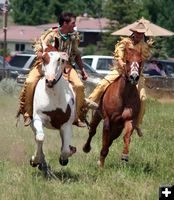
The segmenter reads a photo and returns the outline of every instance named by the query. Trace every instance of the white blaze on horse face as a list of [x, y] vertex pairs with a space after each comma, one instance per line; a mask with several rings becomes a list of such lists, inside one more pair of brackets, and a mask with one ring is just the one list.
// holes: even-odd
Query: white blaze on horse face
[[134, 85], [138, 83], [139, 77], [139, 63], [137, 62], [132, 62], [131, 66], [130, 67], [130, 71], [129, 78], [130, 82]]
[[48, 52], [49, 59], [49, 63], [45, 63], [44, 65], [46, 66], [44, 66], [45, 72], [45, 76], [47, 80], [51, 81], [55, 79], [61, 75], [62, 73], [62, 66], [61, 53], [54, 51], [52, 52]]
[[130, 67], [131, 71], [130, 69], [130, 75], [134, 75], [139, 76], [139, 66], [138, 62], [132, 62], [131, 66]]

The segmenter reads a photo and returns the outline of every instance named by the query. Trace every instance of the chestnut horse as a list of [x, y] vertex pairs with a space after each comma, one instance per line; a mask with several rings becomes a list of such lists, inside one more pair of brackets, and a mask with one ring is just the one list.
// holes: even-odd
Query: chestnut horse
[[99, 166], [103, 167], [105, 159], [109, 151], [109, 147], [110, 147], [114, 139], [118, 138], [125, 128], [124, 141], [124, 148], [122, 156], [122, 160], [128, 161], [128, 149], [131, 138], [132, 132], [136, 128], [136, 124], [140, 108], [140, 100], [139, 93], [136, 86], [138, 82], [140, 74], [140, 68], [142, 60], [141, 57], [141, 53], [140, 53], [134, 49], [129, 49], [127, 46], [125, 50], [126, 64], [124, 67], [123, 73], [112, 83], [108, 87], [105, 92], [100, 101], [98, 110], [94, 111], [92, 118], [89, 125], [89, 136], [83, 148], [84, 153], [88, 153], [91, 149], [91, 145], [90, 145], [92, 138], [95, 134], [98, 125], [102, 119], [104, 120], [103, 125], [102, 148], [100, 154], [100, 158], [98, 162]]

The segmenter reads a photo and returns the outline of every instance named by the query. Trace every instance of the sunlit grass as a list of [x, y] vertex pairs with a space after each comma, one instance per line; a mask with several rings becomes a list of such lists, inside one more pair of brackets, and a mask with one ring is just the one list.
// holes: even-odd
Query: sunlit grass
[[88, 154], [83, 153], [82, 147], [87, 138], [88, 128], [81, 129], [74, 126], [74, 134], [72, 142], [77, 148], [77, 153], [70, 158], [69, 163], [66, 167], [61, 167], [58, 161], [60, 150], [60, 139], [57, 131], [46, 130], [46, 137], [44, 145], [44, 150], [48, 164], [50, 165], [57, 179], [52, 179], [46, 180], [37, 169], [30, 167], [29, 161], [35, 149], [35, 143], [32, 131], [28, 128], [23, 127], [22, 117], [17, 129], [15, 125], [16, 121], [15, 117], [18, 106], [18, 98], [16, 95], [10, 96], [3, 94], [0, 99], [0, 110], [1, 114], [0, 129], [0, 199], [7, 200], [15, 199], [18, 200], [33, 200], [37, 199], [48, 200], [56, 199], [63, 200], [75, 199], [80, 200], [92, 199], [100, 200], [104, 199], [111, 200], [154, 200], [158, 199], [158, 189], [161, 184], [170, 184], [174, 183], [174, 156], [173, 152], [174, 136], [174, 117], [173, 119], [174, 104], [162, 104], [153, 100], [148, 100], [148, 104], [143, 126], [144, 137], [139, 138], [135, 132], [132, 136], [132, 140], [130, 146], [129, 163], [122, 162], [120, 158], [123, 148], [123, 134], [114, 142], [106, 159], [104, 170], [97, 167], [97, 162], [101, 148], [101, 136], [102, 124], [99, 125], [98, 131], [92, 142], [92, 151]]

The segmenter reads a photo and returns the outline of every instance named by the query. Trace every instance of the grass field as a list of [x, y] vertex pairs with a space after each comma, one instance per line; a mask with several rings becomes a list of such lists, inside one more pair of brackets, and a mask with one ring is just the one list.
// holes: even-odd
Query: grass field
[[58, 161], [60, 150], [60, 140], [57, 132], [46, 130], [46, 136], [44, 145], [44, 149], [47, 161], [52, 168], [57, 179], [52, 179], [46, 180], [37, 169], [30, 167], [29, 161], [35, 150], [35, 144], [33, 134], [30, 128], [24, 128], [21, 120], [17, 129], [15, 125], [16, 121], [15, 116], [18, 105], [18, 97], [14, 95], [6, 95], [2, 92], [0, 100], [0, 112], [1, 116], [0, 123], [0, 199], [7, 200], [52, 200], [56, 199], [61, 200], [72, 200], [70, 199], [80, 200], [157, 200], [159, 195], [159, 186], [162, 184], [174, 184], [174, 104], [160, 103], [153, 100], [148, 100], [148, 105], [143, 126], [144, 135], [141, 139], [134, 133], [132, 137], [132, 141], [130, 146], [129, 161], [130, 162], [126, 163], [120, 160], [123, 147], [123, 135], [115, 141], [111, 147], [103, 169], [98, 168], [97, 163], [101, 146], [101, 123], [96, 135], [93, 140], [91, 153], [87, 154], [83, 153], [82, 147], [87, 137], [88, 131], [86, 128], [82, 129], [74, 127], [74, 134], [72, 144], [77, 147], [77, 152], [74, 156], [70, 158], [69, 164], [65, 167], [61, 167]]

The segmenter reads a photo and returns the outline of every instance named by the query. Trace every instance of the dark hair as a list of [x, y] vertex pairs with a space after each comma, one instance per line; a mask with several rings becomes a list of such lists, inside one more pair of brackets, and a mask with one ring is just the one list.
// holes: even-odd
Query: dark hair
[[68, 12], [65, 12], [61, 13], [61, 14], [58, 18], [58, 22], [61, 27], [65, 21], [66, 22], [69, 23], [71, 20], [71, 18], [76, 18], [76, 16], [72, 13]]

